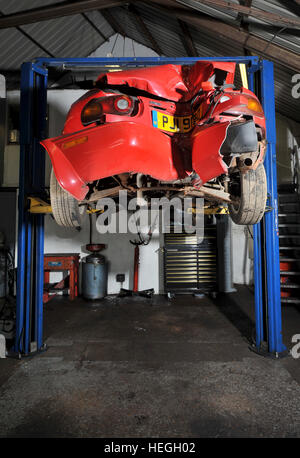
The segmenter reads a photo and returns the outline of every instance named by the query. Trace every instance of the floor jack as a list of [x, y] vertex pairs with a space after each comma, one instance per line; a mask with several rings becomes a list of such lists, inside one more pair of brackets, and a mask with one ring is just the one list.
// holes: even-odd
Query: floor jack
[[139, 246], [147, 244], [140, 237], [140, 241], [130, 241], [131, 244], [135, 245], [134, 256], [134, 285], [133, 290], [129, 290], [122, 288], [121, 289], [119, 294], [118, 297], [133, 296], [140, 296], [148, 298], [152, 298], [152, 297], [154, 293], [154, 289], [153, 288], [140, 291], [138, 291], [138, 287], [139, 267]]

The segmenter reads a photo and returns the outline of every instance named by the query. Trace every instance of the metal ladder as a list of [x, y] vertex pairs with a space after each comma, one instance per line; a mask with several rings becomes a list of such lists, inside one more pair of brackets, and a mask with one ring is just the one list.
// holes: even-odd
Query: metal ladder
[[279, 221], [279, 233], [280, 255], [280, 274], [281, 296], [281, 303], [287, 303], [300, 304], [300, 197], [292, 185], [286, 188], [286, 193], [283, 189], [278, 192], [279, 204], [279, 209], [278, 213]]

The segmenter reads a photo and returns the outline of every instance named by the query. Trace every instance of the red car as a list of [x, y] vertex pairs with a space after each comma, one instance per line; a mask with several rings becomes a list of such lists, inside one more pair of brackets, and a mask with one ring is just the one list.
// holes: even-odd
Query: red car
[[199, 61], [192, 65], [165, 65], [100, 74], [94, 87], [72, 105], [61, 136], [45, 140], [41, 142], [49, 154], [53, 165], [50, 188], [51, 203], [54, 217], [58, 224], [69, 227], [80, 226], [80, 206], [107, 196], [116, 197], [120, 189], [126, 189], [132, 194], [142, 194], [146, 200], [155, 195], [203, 196], [209, 201], [227, 203], [231, 217], [238, 224], [255, 224], [263, 217], [266, 203], [266, 178], [263, 162], [266, 145], [266, 134], [264, 113], [258, 98], [247, 88], [234, 89], [235, 63]]

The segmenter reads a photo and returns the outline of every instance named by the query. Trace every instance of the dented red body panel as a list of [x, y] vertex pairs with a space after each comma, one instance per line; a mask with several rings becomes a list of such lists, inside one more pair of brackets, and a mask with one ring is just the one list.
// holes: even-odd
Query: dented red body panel
[[227, 72], [226, 84], [232, 84], [235, 68], [235, 63], [221, 62], [200, 62], [190, 66], [186, 65], [167, 65], [144, 68], [140, 68], [126, 71], [100, 74], [97, 81], [105, 84], [116, 85], [126, 85], [137, 88], [166, 99], [179, 102], [185, 102], [190, 100], [201, 88], [201, 83], [208, 80], [216, 67]]
[[230, 123], [228, 121], [223, 123], [217, 123], [211, 126], [205, 125], [195, 127], [192, 136], [192, 162], [193, 168], [197, 173], [199, 177], [197, 181], [198, 186], [224, 173], [227, 173], [227, 167], [219, 151], [226, 136], [227, 129]]
[[[49, 154], [57, 179], [62, 187], [79, 200], [83, 200], [88, 191], [88, 184], [100, 179], [126, 172], [147, 174], [158, 180], [171, 181], [187, 177], [193, 173], [199, 175], [198, 183], [204, 183], [228, 171], [220, 151], [221, 147], [226, 137], [228, 126], [241, 116], [250, 116], [265, 136], [265, 122], [263, 113], [251, 110], [248, 106], [249, 99], [259, 102], [253, 93], [245, 89], [238, 91], [228, 87], [234, 81], [235, 63], [213, 62], [198, 62], [192, 65], [166, 65], [101, 74], [97, 81], [98, 87], [88, 92], [73, 104], [68, 114], [62, 135], [41, 142]], [[106, 113], [100, 123], [84, 126], [81, 117], [82, 111], [88, 102], [94, 99], [115, 95], [117, 90], [123, 94], [124, 88], [136, 90], [136, 109], [133, 114], [128, 116]], [[177, 120], [188, 118], [190, 123], [186, 132], [172, 132], [171, 124], [168, 131], [155, 123], [154, 116], [170, 116]], [[200, 90], [202, 83], [210, 81], [217, 71], [225, 72], [223, 92], [217, 95], [214, 88], [209, 91]]]
[[[72, 135], [62, 136], [55, 139], [45, 140], [42, 143], [49, 153], [54, 169], [55, 174], [62, 187], [67, 190], [78, 200], [82, 200], [88, 191], [87, 183], [110, 176], [130, 171], [137, 173], [142, 173], [150, 175], [158, 179], [169, 181], [178, 179], [179, 175], [174, 165], [172, 154], [171, 138], [157, 129], [150, 127], [146, 129], [141, 125], [124, 121], [86, 129], [85, 134], [87, 140], [70, 148], [64, 149], [63, 145], [68, 139], [68, 142], [82, 137], [82, 130]], [[101, 138], [101, 144], [98, 143]]]

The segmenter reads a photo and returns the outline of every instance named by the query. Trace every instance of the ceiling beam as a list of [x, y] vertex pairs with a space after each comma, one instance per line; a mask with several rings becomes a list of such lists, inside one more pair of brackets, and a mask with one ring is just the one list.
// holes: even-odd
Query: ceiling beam
[[108, 9], [104, 9], [98, 12], [104, 17], [104, 18], [108, 23], [113, 30], [114, 32], [118, 33], [124, 37], [126, 36], [126, 35], [125, 31], [121, 25], [115, 18]]
[[186, 22], [202, 29], [206, 29], [221, 39], [228, 39], [239, 44], [245, 48], [255, 53], [287, 66], [300, 72], [300, 58], [299, 54], [290, 51], [264, 39], [217, 20], [206, 17], [196, 16], [189, 13], [180, 13], [180, 18]]
[[186, 23], [179, 19], [178, 18], [178, 22], [182, 33], [180, 36], [183, 45], [189, 57], [196, 57], [199, 55], [198, 54], [194, 45], [190, 32]]
[[204, 15], [199, 15], [187, 8], [183, 9], [183, 8], [176, 9], [173, 2], [166, 0], [168, 7], [172, 2], [173, 8], [165, 8], [161, 5], [166, 2], [163, 0], [151, 0], [150, 3], [155, 4], [160, 7], [160, 9], [169, 15], [171, 14], [198, 29], [213, 34], [221, 40], [225, 39], [238, 44], [253, 53], [266, 58], [297, 71], [300, 72], [300, 58], [299, 54], [282, 47], [257, 36], [221, 21]]
[[299, 3], [293, 2], [295, 1], [287, 0], [279, 0], [280, 4], [286, 8], [286, 9], [295, 14], [299, 16], [300, 16], [300, 0], [299, 1]]
[[0, 29], [15, 27], [22, 25], [68, 16], [88, 12], [86, 11], [100, 10], [104, 8], [110, 8], [122, 5], [127, 2], [125, 0], [121, 1], [113, 0], [109, 1], [103, 0], [80, 0], [78, 1], [66, 2], [58, 3], [46, 6], [23, 11], [7, 15], [0, 17]]
[[151, 44], [152, 48], [157, 54], [162, 55], [163, 55], [163, 53], [159, 45], [146, 25], [142, 18], [139, 11], [137, 10], [133, 4], [129, 4], [128, 10], [134, 17], [141, 31], [146, 37]]
[[[238, 13], [237, 19], [239, 26], [239, 28], [245, 31], [245, 32], [249, 32], [249, 22], [247, 21], [248, 17], [248, 15], [243, 15], [245, 14]], [[239, 3], [242, 5], [250, 7], [252, 6], [252, 0], [239, 0]], [[247, 55], [251, 54], [251, 52], [245, 48], [243, 48], [244, 54]]]
[[83, 17], [89, 24], [100, 36], [105, 42], [107, 38], [106, 38], [98, 28], [90, 19], [87, 15], [86, 13], [81, 13]]
[[[229, 1], [225, 0], [194, 0], [194, 3], [196, 3], [214, 7], [223, 9], [227, 11], [236, 12], [242, 15], [252, 16], [256, 18], [270, 23], [281, 27], [294, 28], [300, 28], [300, 19], [292, 17], [279, 15], [279, 14], [269, 12], [256, 8], [249, 6], [233, 3]], [[193, 8], [192, 4], [186, 4]]]
[[[16, 30], [19, 32], [29, 40], [36, 46], [43, 51], [50, 57], [55, 57], [51, 52], [46, 49], [43, 45], [36, 40], [24, 30], [20, 27], [16, 27]], [[0, 10], [0, 17], [3, 17], [4, 15]]]
[[[239, 26], [248, 31], [249, 29], [247, 20], [248, 16], [239, 12], [237, 17], [238, 23], [239, 21]], [[251, 7], [252, 5], [252, 0], [239, 0], [239, 3], [244, 6]]]

